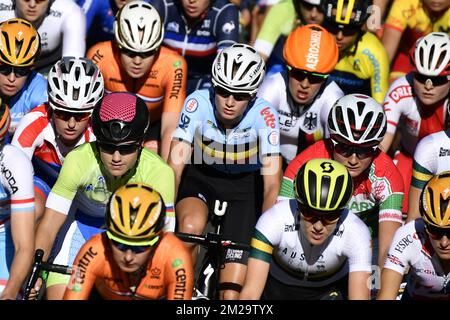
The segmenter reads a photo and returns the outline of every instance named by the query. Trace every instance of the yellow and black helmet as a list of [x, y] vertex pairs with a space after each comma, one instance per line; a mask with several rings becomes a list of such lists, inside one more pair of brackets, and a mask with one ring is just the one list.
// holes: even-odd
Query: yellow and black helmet
[[164, 202], [160, 194], [148, 185], [141, 183], [133, 183], [122, 186], [111, 196], [107, 218], [107, 236], [111, 239], [125, 244], [139, 246], [152, 245], [156, 237], [161, 234], [164, 224], [166, 209]]
[[40, 51], [40, 38], [38, 32], [28, 21], [19, 18], [15, 18], [4, 21], [0, 25], [0, 63], [21, 67], [27, 67], [33, 65]]
[[450, 171], [445, 171], [431, 178], [424, 187], [420, 196], [419, 209], [422, 217], [426, 224], [441, 228], [450, 228]]
[[328, 159], [313, 159], [302, 165], [297, 174], [294, 181], [294, 191], [296, 199], [300, 204], [312, 209], [320, 211], [336, 211], [344, 209], [351, 198], [353, 193], [353, 183], [350, 175], [345, 166], [336, 161]]

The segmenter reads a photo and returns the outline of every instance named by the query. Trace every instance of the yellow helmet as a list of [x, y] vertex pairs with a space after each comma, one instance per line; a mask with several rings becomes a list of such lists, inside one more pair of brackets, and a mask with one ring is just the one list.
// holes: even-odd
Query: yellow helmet
[[38, 56], [40, 49], [40, 38], [38, 33], [34, 27], [27, 21], [19, 18], [15, 18], [4, 21], [0, 25], [0, 62], [2, 63], [20, 67], [25, 67], [33, 65], [37, 56]]
[[302, 205], [314, 210], [327, 212], [340, 210], [344, 209], [351, 198], [353, 193], [353, 184], [352, 179], [345, 166], [336, 161], [329, 159], [312, 159], [301, 166], [294, 180], [294, 191], [297, 201]]
[[431, 178], [424, 187], [421, 194], [419, 205], [420, 214], [427, 225], [431, 225], [440, 228], [450, 228], [450, 171], [445, 171]]
[[141, 183], [132, 183], [120, 187], [111, 197], [109, 205], [109, 210], [107, 214], [107, 236], [111, 239], [121, 243], [138, 246], [153, 245], [163, 230], [166, 208], [162, 198], [160, 194], [148, 185]]

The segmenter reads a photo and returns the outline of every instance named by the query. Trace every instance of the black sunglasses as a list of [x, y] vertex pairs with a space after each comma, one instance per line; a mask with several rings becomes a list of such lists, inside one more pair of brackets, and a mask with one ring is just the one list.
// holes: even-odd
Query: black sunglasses
[[27, 67], [18, 67], [7, 65], [0, 65], [0, 73], [3, 75], [7, 76], [11, 74], [13, 71], [17, 78], [18, 77], [23, 77], [29, 75], [31, 71], [31, 68]]
[[336, 35], [337, 34], [338, 34], [340, 30], [344, 36], [352, 36], [361, 31], [361, 26], [341, 25], [325, 21], [323, 24], [323, 27], [332, 34]]
[[137, 143], [129, 144], [123, 144], [119, 145], [101, 142], [97, 141], [97, 144], [100, 150], [108, 154], [113, 154], [117, 151], [122, 155], [126, 155], [131, 154], [135, 152], [141, 148], [141, 144], [135, 144]]
[[316, 84], [324, 82], [328, 77], [330, 75], [326, 74], [323, 74], [311, 72], [294, 68], [290, 66], [287, 66], [289, 71], [289, 76], [295, 79], [300, 82], [304, 81], [305, 78], [307, 78], [309, 83], [312, 84]]
[[327, 212], [320, 212], [307, 207], [303, 205], [299, 205], [300, 212], [304, 219], [309, 222], [314, 223], [318, 220], [320, 220], [324, 225], [336, 223], [341, 216], [343, 211], [342, 210]]
[[443, 236], [447, 236], [448, 239], [450, 239], [450, 229], [446, 228], [441, 228], [430, 225], [425, 225], [425, 229], [429, 235], [432, 239], [437, 240], [441, 239]]
[[135, 58], [137, 56], [141, 57], [143, 59], [153, 56], [156, 52], [156, 50], [154, 50], [146, 52], [136, 52], [122, 47], [120, 50], [122, 53], [131, 58]]
[[77, 123], [85, 120], [91, 117], [91, 113], [90, 112], [76, 113], [68, 112], [56, 109], [54, 111], [55, 117], [64, 121], [68, 121], [73, 117]]
[[353, 145], [345, 144], [346, 143], [337, 142], [332, 139], [330, 140], [333, 142], [334, 150], [341, 155], [345, 157], [349, 157], [353, 155], [354, 154], [356, 154], [357, 158], [361, 160], [369, 157], [374, 155], [376, 152], [378, 147], [376, 146], [369, 146], [365, 147]]
[[299, 3], [302, 8], [308, 11], [310, 11], [315, 8], [320, 12], [322, 12], [321, 6], [320, 5], [316, 5], [309, 3], [305, 1], [300, 1], [300, 3]]
[[439, 86], [447, 84], [450, 80], [449, 80], [448, 76], [444, 75], [445, 76], [429, 76], [421, 74], [417, 72], [414, 73], [414, 78], [419, 82], [423, 84], [427, 84], [425, 83], [429, 80], [431, 81], [433, 86]]
[[123, 252], [126, 252], [127, 250], [131, 250], [133, 253], [138, 254], [145, 252], [151, 249], [152, 246], [148, 245], [144, 246], [141, 246], [129, 245], [118, 242], [114, 240], [111, 240], [114, 246], [118, 249]]
[[216, 86], [214, 87], [215, 93], [224, 98], [227, 98], [232, 95], [235, 100], [238, 101], [249, 101], [251, 100], [253, 96], [251, 94], [245, 93], [237, 93], [231, 92], [222, 87], [218, 86]]

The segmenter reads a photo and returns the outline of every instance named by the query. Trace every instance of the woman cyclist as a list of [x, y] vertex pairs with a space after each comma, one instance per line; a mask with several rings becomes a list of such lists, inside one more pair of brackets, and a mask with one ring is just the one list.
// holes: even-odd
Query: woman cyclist
[[407, 284], [402, 296], [402, 300], [416, 299], [421, 300], [450, 300], [450, 284], [448, 280], [450, 275], [450, 195], [449, 191], [450, 181], [450, 171], [445, 171], [429, 180], [423, 189], [420, 197], [419, 208], [421, 217], [410, 222], [398, 229], [389, 250], [388, 256], [381, 275], [381, 289], [377, 299], [386, 300], [392, 300], [396, 299], [405, 272], [409, 266]]
[[325, 159], [314, 159], [305, 163], [297, 173], [294, 181], [295, 199], [281, 201], [262, 214], [256, 225], [252, 242], [247, 274], [240, 299], [290, 300], [295, 299], [302, 300], [333, 299], [369, 299], [368, 281], [371, 269], [371, 247], [369, 230], [361, 220], [346, 208], [347, 204], [353, 193], [352, 177], [343, 165], [333, 160]]

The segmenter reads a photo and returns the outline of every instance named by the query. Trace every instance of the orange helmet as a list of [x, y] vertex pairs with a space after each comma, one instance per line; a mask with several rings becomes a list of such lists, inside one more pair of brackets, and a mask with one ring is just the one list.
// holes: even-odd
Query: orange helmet
[[283, 55], [285, 60], [288, 65], [294, 68], [317, 73], [327, 74], [333, 71], [338, 60], [339, 52], [335, 39], [329, 32], [319, 25], [313, 24], [299, 27], [290, 33], [284, 46]]
[[2, 22], [0, 25], [0, 62], [2, 63], [20, 67], [25, 67], [33, 65], [40, 49], [40, 38], [38, 33], [34, 27], [27, 21], [19, 18], [15, 18]]

